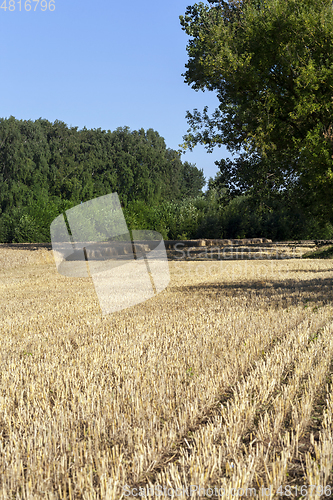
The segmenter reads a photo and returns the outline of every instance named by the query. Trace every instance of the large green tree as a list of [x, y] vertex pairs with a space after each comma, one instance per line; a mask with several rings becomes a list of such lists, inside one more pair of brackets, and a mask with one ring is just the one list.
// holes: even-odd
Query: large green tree
[[186, 112], [190, 127], [183, 146], [191, 149], [198, 143], [205, 144], [208, 150], [224, 144], [231, 153], [242, 152], [241, 158], [237, 161], [225, 161], [220, 163], [221, 181], [230, 186], [237, 180], [239, 188], [247, 188], [254, 192], [291, 190], [320, 217], [328, 219], [333, 217], [333, 192], [333, 142], [332, 137], [333, 115], [333, 11], [331, 0], [244, 0], [210, 1], [208, 6], [201, 2], [187, 8], [185, 17], [180, 16], [181, 26], [191, 38], [187, 47], [189, 59], [186, 66], [185, 81], [196, 90], [215, 91], [220, 105], [210, 116], [206, 106], [203, 111]]

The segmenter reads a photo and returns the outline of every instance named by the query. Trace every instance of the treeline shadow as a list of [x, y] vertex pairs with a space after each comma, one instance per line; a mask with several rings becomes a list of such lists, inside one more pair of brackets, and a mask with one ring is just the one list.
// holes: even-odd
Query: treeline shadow
[[178, 286], [175, 288], [185, 294], [210, 295], [215, 299], [222, 295], [233, 297], [240, 295], [244, 298], [244, 303], [253, 301], [254, 297], [262, 297], [267, 304], [267, 307], [280, 307], [287, 308], [291, 305], [298, 305], [302, 304], [306, 305], [313, 304], [313, 306], [325, 305], [333, 302], [333, 275], [332, 278], [314, 278], [306, 280], [294, 280], [290, 279], [278, 280], [273, 281], [268, 279], [261, 281], [250, 280], [248, 281], [228, 283], [206, 283], [184, 286]]

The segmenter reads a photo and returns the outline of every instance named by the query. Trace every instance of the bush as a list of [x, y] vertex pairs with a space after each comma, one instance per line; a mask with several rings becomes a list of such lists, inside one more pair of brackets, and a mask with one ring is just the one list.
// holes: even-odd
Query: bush
[[214, 215], [207, 215], [202, 221], [199, 225], [194, 237], [195, 239], [208, 238], [213, 239], [217, 239], [222, 238], [223, 234], [223, 228], [221, 218], [218, 214]]
[[55, 218], [66, 209], [71, 208], [73, 204], [59, 199], [49, 200], [41, 198], [30, 200], [26, 206], [13, 208], [10, 212], [6, 212], [0, 215], [0, 242], [5, 243], [22, 243], [26, 242], [37, 243], [50, 242], [50, 225]]
[[15, 225], [16, 225], [13, 219], [8, 213], [5, 213], [0, 216], [0, 242], [3, 243], [11, 243], [13, 240], [13, 234]]
[[32, 243], [36, 242], [40, 240], [40, 228], [34, 218], [27, 214], [23, 214], [19, 220], [14, 230], [13, 235], [13, 243]]
[[149, 207], [143, 202], [130, 202], [124, 210], [125, 218], [129, 229], [149, 229], [160, 232], [164, 239], [181, 239], [193, 237], [198, 227], [198, 216], [199, 212], [194, 205], [190, 198], [180, 203], [176, 203], [171, 201], [165, 201], [157, 205]]

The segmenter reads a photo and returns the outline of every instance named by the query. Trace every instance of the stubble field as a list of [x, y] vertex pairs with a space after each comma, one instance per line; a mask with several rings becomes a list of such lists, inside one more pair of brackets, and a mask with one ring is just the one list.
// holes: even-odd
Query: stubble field
[[179, 261], [169, 261], [171, 280], [167, 289], [145, 303], [107, 316], [102, 316], [91, 278], [68, 278], [57, 273], [51, 252], [45, 249], [27, 250], [8, 248], [4, 245], [0, 249], [0, 330], [1, 352], [0, 383], [0, 498], [5, 499], [112, 499], [145, 497], [158, 498], [331, 498], [333, 494], [333, 320], [332, 293], [333, 262], [325, 260]]

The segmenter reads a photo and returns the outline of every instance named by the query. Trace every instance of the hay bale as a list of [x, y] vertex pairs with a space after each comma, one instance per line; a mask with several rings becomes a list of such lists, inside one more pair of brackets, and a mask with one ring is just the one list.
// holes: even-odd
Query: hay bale
[[104, 249], [103, 248], [102, 254], [107, 257], [117, 257], [118, 255], [118, 253], [115, 247], [111, 246], [113, 247], [108, 247]]

